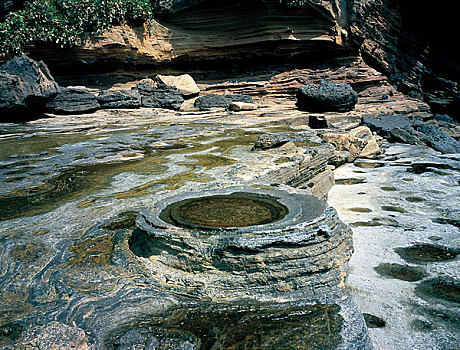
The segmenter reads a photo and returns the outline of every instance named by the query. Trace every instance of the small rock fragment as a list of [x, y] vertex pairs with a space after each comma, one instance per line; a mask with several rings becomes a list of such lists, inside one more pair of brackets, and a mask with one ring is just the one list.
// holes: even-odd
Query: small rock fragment
[[245, 111], [254, 110], [258, 108], [258, 106], [257, 105], [253, 103], [239, 102], [231, 102], [228, 108], [231, 111]]

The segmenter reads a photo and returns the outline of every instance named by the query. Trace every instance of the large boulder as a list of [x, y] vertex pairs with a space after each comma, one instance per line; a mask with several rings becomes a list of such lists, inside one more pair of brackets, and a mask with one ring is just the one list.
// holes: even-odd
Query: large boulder
[[234, 95], [230, 94], [226, 95], [211, 94], [207, 94], [196, 99], [194, 105], [201, 110], [208, 110], [212, 108], [223, 108], [227, 109], [232, 102], [236, 102], [253, 103], [252, 97], [247, 95]]
[[138, 90], [135, 89], [131, 90], [107, 90], [100, 93], [97, 97], [98, 101], [102, 109], [111, 109], [134, 108], [139, 108], [141, 105], [141, 97]]
[[78, 114], [91, 113], [101, 108], [95, 95], [85, 88], [79, 87], [72, 87], [70, 88], [65, 88], [61, 89], [56, 97], [46, 106], [48, 110], [55, 114]]
[[176, 110], [180, 109], [181, 104], [184, 102], [184, 99], [180, 93], [179, 89], [173, 86], [168, 86], [163, 84], [159, 84], [155, 83], [152, 79], [144, 79], [136, 85], [136, 88], [140, 94], [141, 98], [141, 104], [143, 107], [154, 108], [163, 108]]
[[321, 81], [320, 84], [309, 84], [299, 87], [297, 94], [297, 105], [299, 109], [312, 112], [325, 112], [329, 111], [344, 112], [352, 110], [355, 106], [358, 100], [358, 95], [349, 84], [329, 81]]
[[58, 86], [51, 75], [46, 65], [42, 62], [37, 62], [25, 56], [21, 56], [12, 59], [0, 67], [0, 122], [7, 122], [24, 121], [40, 117], [43, 113], [45, 104], [57, 94], [58, 90]]
[[162, 75], [158, 75], [157, 78], [160, 82], [166, 85], [171, 86], [178, 88], [181, 94], [185, 98], [191, 98], [199, 95], [201, 89], [197, 85], [193, 78], [188, 74], [178, 75], [180, 76]]

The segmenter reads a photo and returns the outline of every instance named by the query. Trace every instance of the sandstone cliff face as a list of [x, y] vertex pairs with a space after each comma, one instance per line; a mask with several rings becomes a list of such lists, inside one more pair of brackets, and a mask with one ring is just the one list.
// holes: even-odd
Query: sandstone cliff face
[[155, 21], [140, 27], [116, 26], [99, 37], [89, 39], [80, 47], [75, 48], [71, 52], [40, 48], [31, 52], [33, 56], [40, 57], [53, 67], [62, 68], [72, 62], [82, 62], [87, 66], [112, 67], [132, 67], [132, 65], [152, 66], [164, 63], [179, 63], [184, 70], [184, 64], [208, 61], [229, 61], [233, 62], [253, 60], [262, 63], [271, 59], [278, 62], [293, 59], [310, 59], [317, 57], [340, 56], [344, 54], [343, 34], [336, 18], [343, 22], [342, 10], [339, 5], [332, 6], [336, 2], [326, 2], [331, 6], [308, 5], [299, 8], [283, 5], [277, 0], [263, 0], [211, 1], [157, 1]]

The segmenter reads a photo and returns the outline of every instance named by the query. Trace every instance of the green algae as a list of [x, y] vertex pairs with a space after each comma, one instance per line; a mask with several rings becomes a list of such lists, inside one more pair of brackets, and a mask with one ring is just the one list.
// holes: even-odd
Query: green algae
[[437, 300], [442, 302], [446, 301], [450, 303], [460, 304], [460, 284], [452, 280], [444, 280], [436, 278], [431, 280], [422, 281], [415, 289], [415, 293], [422, 298], [430, 300], [431, 299]]
[[282, 157], [278, 159], [275, 162], [275, 164], [281, 164], [289, 162], [291, 162], [291, 159], [288, 157]]
[[381, 206], [382, 210], [391, 212], [406, 213], [407, 211], [402, 208], [395, 206], [391, 206], [387, 205], [385, 206]]
[[345, 179], [336, 179], [335, 182], [336, 185], [350, 185], [361, 184], [366, 182], [366, 180], [361, 178], [347, 178]]
[[115, 349], [128, 338], [123, 336], [129, 333], [137, 335], [136, 339], [143, 339], [142, 343], [147, 344], [149, 338], [153, 336], [159, 349], [183, 348], [183, 344], [187, 344], [187, 348], [193, 348], [206, 350], [213, 349], [335, 349], [342, 341], [340, 333], [343, 321], [339, 313], [341, 307], [333, 305], [286, 306], [282, 308], [272, 306], [248, 305], [244, 307], [236, 305], [211, 308], [201, 304], [201, 308], [193, 307], [168, 311], [166, 315], [151, 316], [148, 321], [142, 321], [138, 326], [128, 325], [121, 329], [116, 330], [105, 340], [105, 346], [109, 349]]
[[421, 197], [415, 196], [411, 196], [406, 198], [406, 201], [412, 202], [414, 203], [421, 202], [425, 201], [425, 199]]
[[213, 168], [223, 166], [228, 166], [236, 163], [237, 162], [233, 159], [225, 157], [212, 154], [199, 154], [195, 155], [196, 154], [187, 156], [189, 159], [198, 161], [197, 162], [197, 164], [203, 167], [207, 170]]
[[407, 261], [411, 263], [422, 263], [435, 262], [454, 260], [460, 251], [449, 248], [435, 245], [427, 244], [418, 244], [408, 247], [400, 247], [394, 249], [397, 254], [402, 258]]
[[386, 321], [379, 317], [368, 313], [363, 313], [363, 314], [367, 327], [372, 328], [382, 328], [386, 326]]
[[75, 253], [74, 257], [69, 258], [69, 263], [72, 265], [84, 264], [85, 265], [107, 265], [111, 259], [114, 249], [113, 236], [106, 234], [101, 236], [88, 239], [74, 243], [69, 249], [70, 252]]
[[13, 258], [25, 264], [29, 264], [35, 261], [43, 255], [47, 251], [44, 245], [40, 243], [36, 242], [28, 242], [28, 243], [17, 245], [11, 248], [10, 253]]
[[368, 208], [354, 207], [353, 208], [349, 208], [347, 209], [354, 212], [363, 213], [368, 213], [372, 212], [372, 210]]
[[411, 282], [418, 281], [427, 276], [425, 269], [418, 267], [393, 263], [382, 263], [377, 266], [373, 268], [378, 274], [382, 276], [389, 277], [406, 281]]

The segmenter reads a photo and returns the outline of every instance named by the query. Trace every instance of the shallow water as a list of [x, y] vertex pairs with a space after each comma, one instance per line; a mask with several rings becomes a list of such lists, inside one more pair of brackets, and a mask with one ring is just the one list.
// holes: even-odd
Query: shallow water
[[[121, 116], [114, 110], [93, 115], [60, 117], [39, 120], [25, 124], [0, 124], [0, 291], [0, 347], [14, 345], [29, 326], [55, 320], [87, 330], [91, 341], [101, 347], [120, 347], [123, 341], [131, 341], [143, 334], [142, 327], [159, 329], [156, 339], [145, 337], [145, 342], [159, 341], [165, 347], [188, 343], [197, 345], [197, 338], [210, 344], [215, 332], [222, 332], [221, 342], [234, 343], [237, 336], [249, 346], [265, 342], [267, 348], [282, 343], [287, 347], [309, 342], [329, 347], [341, 340], [336, 328], [340, 326], [339, 306], [329, 305], [288, 310], [275, 309], [269, 304], [262, 313], [254, 313], [249, 304], [241, 306], [242, 310], [189, 310], [187, 305], [197, 301], [188, 295], [168, 293], [146, 274], [144, 266], [159, 247], [139, 244], [139, 238], [133, 243], [130, 237], [139, 237], [134, 225], [137, 213], [149, 208], [152, 201], [190, 182], [245, 182], [257, 173], [253, 170], [288, 164], [293, 161], [284, 156], [258, 155], [249, 151], [258, 136], [270, 129], [272, 125], [241, 126], [241, 116], [227, 113], [213, 114], [183, 114], [175, 112], [127, 111]], [[177, 318], [151, 323], [155, 316], [174, 308], [178, 314]], [[224, 313], [233, 326], [229, 331], [228, 326], [213, 321], [213, 332], [208, 319], [219, 319]], [[125, 339], [122, 332], [135, 328], [139, 334], [132, 333]], [[260, 339], [248, 339], [255, 329]]]

